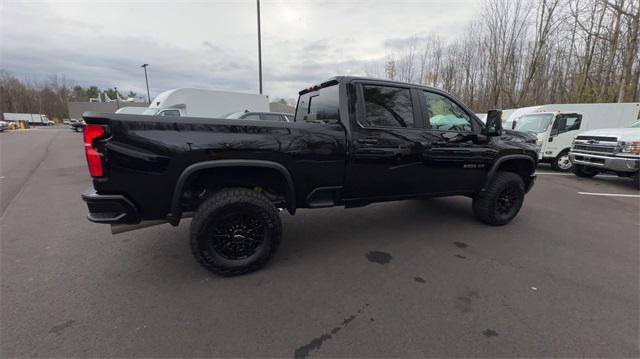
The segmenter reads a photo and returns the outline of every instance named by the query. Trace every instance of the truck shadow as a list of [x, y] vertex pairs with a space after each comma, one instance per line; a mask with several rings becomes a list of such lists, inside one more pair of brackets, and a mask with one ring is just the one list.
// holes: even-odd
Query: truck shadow
[[476, 220], [471, 209], [471, 199], [459, 197], [457, 198], [438, 198], [374, 204], [363, 208], [345, 209], [337, 208], [318, 210], [302, 210], [294, 217], [288, 215], [283, 216], [284, 236], [279, 253], [276, 256], [275, 261], [293, 259], [297, 262], [305, 259], [348, 250], [357, 250], [361, 248], [383, 248], [389, 245], [429, 245], [429, 243], [455, 238], [458, 231], [472, 231], [476, 228], [487, 226]]
[[[438, 198], [373, 204], [360, 208], [346, 209], [339, 207], [312, 210], [302, 209], [293, 217], [283, 210], [281, 214], [284, 231], [280, 248], [267, 267], [256, 273], [293, 267], [297, 270], [304, 270], [306, 260], [349, 261], [352, 255], [361, 256], [363, 251], [375, 248], [383, 248], [390, 245], [414, 245], [427, 246], [433, 242], [455, 239], [455, 232], [460, 230], [473, 231], [486, 226], [478, 222], [473, 216], [470, 198]], [[131, 247], [126, 251], [131, 258], [120, 258], [127, 263], [122, 269], [134, 272], [141, 276], [140, 280], [154, 281], [159, 278], [164, 282], [176, 280], [199, 281], [209, 277], [213, 280], [225, 280], [202, 269], [192, 257], [188, 246], [190, 220], [183, 220], [178, 228], [172, 228], [165, 225], [119, 235], [124, 246]]]

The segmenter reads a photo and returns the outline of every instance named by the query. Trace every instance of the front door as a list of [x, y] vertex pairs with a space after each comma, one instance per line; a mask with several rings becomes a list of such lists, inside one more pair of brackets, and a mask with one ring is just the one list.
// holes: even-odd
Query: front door
[[573, 140], [580, 131], [582, 119], [582, 115], [577, 113], [564, 113], [556, 116], [552, 127], [548, 143], [545, 149], [545, 153], [548, 151], [551, 155], [555, 157], [562, 151], [569, 148]]
[[424, 154], [424, 165], [430, 175], [432, 191], [439, 194], [467, 192], [474, 192], [481, 188], [487, 173], [498, 150], [480, 136], [482, 126], [463, 106], [445, 94], [436, 91], [420, 90], [422, 105], [424, 109], [425, 129], [435, 138]]

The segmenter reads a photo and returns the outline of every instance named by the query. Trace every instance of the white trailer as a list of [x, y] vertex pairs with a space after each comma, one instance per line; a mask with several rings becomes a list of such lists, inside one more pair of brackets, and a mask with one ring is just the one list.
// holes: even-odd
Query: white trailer
[[537, 143], [541, 147], [540, 160], [544, 162], [550, 162], [553, 168], [560, 171], [570, 171], [572, 164], [568, 155], [573, 141], [577, 135], [584, 131], [605, 128], [613, 128], [628, 127], [639, 119], [640, 103], [599, 103], [597, 104], [550, 104], [517, 109], [510, 112], [504, 123], [505, 128], [531, 133], [537, 136]]
[[10, 122], [18, 122], [20, 121], [34, 125], [48, 125], [49, 121], [46, 115], [40, 114], [18, 113], [3, 113], [5, 121]]
[[149, 109], [146, 107], [129, 106], [125, 107], [122, 107], [115, 111], [115, 113], [122, 114], [143, 114]]
[[222, 117], [227, 114], [234, 112], [248, 111], [253, 112], [269, 112], [269, 101], [266, 95], [209, 90], [187, 88], [180, 88], [166, 91], [158, 95], [143, 114], [148, 115], [178, 116], [201, 117], [207, 117], [211, 118]]

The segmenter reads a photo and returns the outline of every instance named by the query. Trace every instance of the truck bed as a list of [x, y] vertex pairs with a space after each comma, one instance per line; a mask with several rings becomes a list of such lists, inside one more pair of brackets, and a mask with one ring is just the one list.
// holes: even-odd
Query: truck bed
[[101, 194], [120, 194], [125, 196], [140, 209], [141, 220], [162, 219], [169, 213], [173, 192], [181, 174], [191, 165], [208, 161], [233, 160], [261, 160], [273, 162], [283, 166], [291, 175], [295, 184], [296, 206], [304, 206], [306, 196], [313, 188], [338, 186], [343, 183], [345, 171], [346, 141], [344, 128], [339, 123], [335, 125], [242, 120], [115, 114], [87, 113], [83, 116], [87, 124], [98, 124], [107, 125], [109, 136], [95, 144], [103, 157], [107, 171], [104, 177], [94, 179], [94, 189]]

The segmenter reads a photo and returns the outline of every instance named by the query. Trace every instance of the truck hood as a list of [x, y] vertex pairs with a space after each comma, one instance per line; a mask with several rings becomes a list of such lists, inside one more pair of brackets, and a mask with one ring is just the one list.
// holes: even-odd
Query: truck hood
[[607, 129], [601, 129], [586, 131], [579, 134], [581, 136], [600, 136], [617, 137], [619, 141], [640, 141], [640, 128], [609, 128]]
[[529, 143], [533, 143], [537, 140], [537, 136], [533, 133], [516, 131], [517, 130], [503, 129], [503, 134], [504, 136], [508, 136], [511, 140], [518, 139], [515, 141], [523, 141]]

